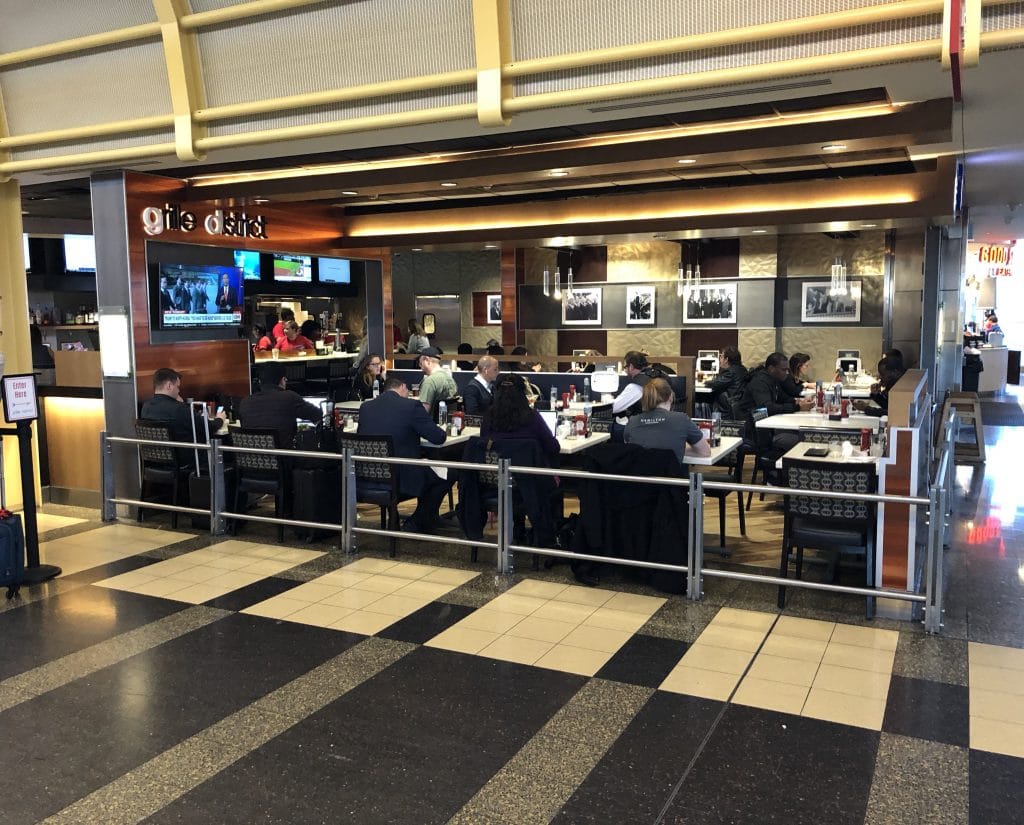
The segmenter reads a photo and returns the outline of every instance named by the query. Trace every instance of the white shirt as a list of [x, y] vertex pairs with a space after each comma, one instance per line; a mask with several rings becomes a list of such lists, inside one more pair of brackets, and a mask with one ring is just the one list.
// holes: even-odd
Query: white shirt
[[[612, 410], [618, 417], [630, 407], [641, 400], [643, 389], [639, 384], [631, 381], [619, 394], [613, 401]], [[619, 423], [624, 423], [624, 420], [620, 420]]]

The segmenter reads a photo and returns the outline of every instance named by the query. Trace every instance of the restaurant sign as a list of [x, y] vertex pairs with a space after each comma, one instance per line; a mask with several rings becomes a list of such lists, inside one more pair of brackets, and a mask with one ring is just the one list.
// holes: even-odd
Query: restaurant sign
[[980, 273], [989, 277], [1010, 276], [1014, 275], [1013, 264], [1013, 255], [1014, 247], [1000, 244], [983, 244], [978, 246], [978, 261]]
[[178, 204], [165, 204], [163, 208], [147, 207], [140, 212], [143, 228], [147, 235], [154, 236], [160, 235], [167, 231], [193, 232], [201, 227], [208, 235], [232, 237], [246, 237], [267, 239], [266, 228], [266, 217], [262, 215], [250, 216], [243, 212], [225, 211], [218, 208], [202, 219], [195, 213], [184, 209]]

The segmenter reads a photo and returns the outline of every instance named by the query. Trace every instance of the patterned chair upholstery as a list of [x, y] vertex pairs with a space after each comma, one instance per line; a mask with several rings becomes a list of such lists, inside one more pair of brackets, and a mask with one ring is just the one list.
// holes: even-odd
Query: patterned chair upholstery
[[860, 429], [836, 429], [821, 427], [800, 427], [799, 432], [801, 441], [823, 444], [846, 441], [859, 447], [860, 441]]
[[[380, 508], [380, 529], [398, 530], [399, 522], [398, 504], [412, 497], [402, 495], [398, 487], [397, 467], [386, 462], [358, 461], [354, 463], [356, 479], [356, 502], [375, 505]], [[339, 432], [337, 436], [339, 452], [350, 448], [354, 455], [381, 458], [394, 456], [393, 441], [390, 436], [373, 436], [343, 433]], [[396, 554], [396, 538], [390, 537], [390, 553], [393, 558]]]
[[[177, 505], [183, 481], [187, 480], [191, 467], [188, 461], [187, 452], [170, 446], [138, 445], [141, 481], [140, 500], [146, 500], [147, 486], [165, 486], [171, 489], [171, 504]], [[137, 419], [135, 423], [135, 433], [137, 438], [149, 440], [172, 442], [168, 425], [161, 422]], [[171, 529], [177, 528], [177, 513], [171, 510]], [[144, 508], [140, 507], [138, 513], [138, 519], [141, 523], [144, 518]]]
[[482, 425], [482, 415], [472, 414], [464, 414], [464, 426], [470, 429], [470, 427], [479, 429]]
[[[867, 587], [874, 587], [875, 503], [848, 499], [787, 495], [785, 499], [785, 516], [783, 544], [779, 577], [787, 578], [790, 556], [796, 547], [796, 578], [802, 575], [803, 550], [808, 547], [831, 554], [830, 569], [834, 569], [841, 553], [863, 554], [865, 558]], [[874, 494], [877, 489], [877, 474], [874, 466], [869, 464], [850, 464], [784, 459], [783, 466], [784, 484], [791, 489], [823, 490], [851, 494]], [[779, 587], [779, 608], [785, 605], [785, 587]], [[869, 601], [868, 615], [873, 613], [873, 602]]]
[[[289, 486], [287, 482], [288, 476], [284, 461], [276, 456], [252, 453], [235, 453], [235, 462], [237, 477], [235, 512], [241, 512], [245, 506], [248, 493], [275, 496], [275, 517], [280, 518], [285, 511]], [[239, 448], [275, 449], [279, 447], [276, 431], [268, 429], [249, 429], [242, 428], [231, 431], [232, 445]], [[277, 525], [278, 541], [284, 541], [284, 525]]]

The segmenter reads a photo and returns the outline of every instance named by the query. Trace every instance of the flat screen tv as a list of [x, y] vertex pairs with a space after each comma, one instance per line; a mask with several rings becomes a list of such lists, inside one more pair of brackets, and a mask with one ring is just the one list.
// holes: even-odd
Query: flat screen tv
[[341, 284], [351, 284], [351, 264], [350, 260], [341, 258], [332, 258], [320, 257], [318, 260], [318, 279], [320, 283]]
[[244, 277], [241, 269], [227, 266], [175, 265], [161, 264], [158, 269], [159, 274], [154, 297], [151, 293], [151, 301], [155, 302], [156, 316], [159, 330], [216, 329], [239, 326], [242, 322], [243, 288]]
[[87, 273], [96, 273], [96, 259], [94, 237], [90, 235], [64, 235], [65, 268], [68, 272]]
[[312, 264], [310, 256], [296, 255], [290, 255], [275, 253], [273, 257], [273, 281], [280, 282], [312, 283]]
[[244, 280], [261, 280], [260, 254], [259, 251], [249, 250], [234, 250], [234, 265], [243, 271]]

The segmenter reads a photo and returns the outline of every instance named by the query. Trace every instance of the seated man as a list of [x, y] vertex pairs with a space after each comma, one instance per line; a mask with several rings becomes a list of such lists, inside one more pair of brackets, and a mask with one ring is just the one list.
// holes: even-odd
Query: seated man
[[800, 436], [792, 432], [779, 432], [770, 440], [768, 434], [754, 430], [753, 414], [756, 409], [765, 409], [769, 416], [808, 410], [816, 403], [813, 398], [794, 398], [783, 391], [783, 383], [790, 374], [789, 361], [783, 353], [775, 352], [768, 356], [762, 368], [751, 371], [742, 391], [739, 406], [739, 412], [747, 422], [749, 438], [756, 438], [762, 453], [775, 461], [800, 441]]
[[312, 422], [320, 422], [322, 415], [320, 408], [307, 402], [295, 392], [287, 389], [286, 369], [282, 363], [271, 361], [263, 364], [260, 371], [261, 387], [256, 393], [240, 402], [238, 414], [242, 428], [276, 429], [278, 436], [278, 444], [282, 447], [292, 447], [296, 432], [296, 418]]
[[870, 403], [862, 400], [855, 400], [853, 404], [854, 408], [868, 415], [879, 417], [888, 414], [888, 405], [889, 393], [891, 389], [905, 373], [901, 356], [886, 355], [878, 363], [877, 368], [880, 381], [871, 386]]
[[432, 415], [438, 402], [458, 395], [457, 385], [451, 375], [441, 367], [440, 359], [441, 353], [437, 348], [428, 347], [421, 350], [418, 363], [425, 376], [420, 385], [419, 400], [428, 414]]
[[[422, 458], [421, 439], [425, 439], [433, 444], [442, 444], [446, 438], [444, 431], [434, 423], [421, 405], [409, 396], [408, 389], [403, 379], [392, 376], [385, 381], [383, 390], [377, 398], [364, 402], [360, 409], [358, 435], [391, 436], [393, 443], [395, 456], [405, 458]], [[452, 483], [437, 475], [431, 468], [424, 466], [395, 465], [392, 469], [398, 472], [398, 486], [402, 494], [418, 498], [416, 510], [402, 525], [402, 531], [431, 533], [439, 526], [438, 512], [441, 502]]]
[[[159, 368], [153, 374], [154, 396], [143, 404], [140, 418], [168, 425], [171, 439], [175, 441], [192, 442], [194, 437], [201, 441], [205, 441], [205, 429], [202, 416], [197, 413], [194, 418], [189, 405], [180, 397], [181, 375], [171, 368]], [[225, 414], [219, 411], [209, 422], [211, 432], [218, 432], [224, 424]], [[180, 455], [183, 464], [188, 462], [191, 454], [188, 450], [180, 450]]]
[[499, 363], [494, 357], [485, 355], [480, 358], [476, 368], [477, 374], [467, 386], [463, 394], [466, 414], [481, 415], [487, 411], [493, 402], [493, 387], [499, 372]]

